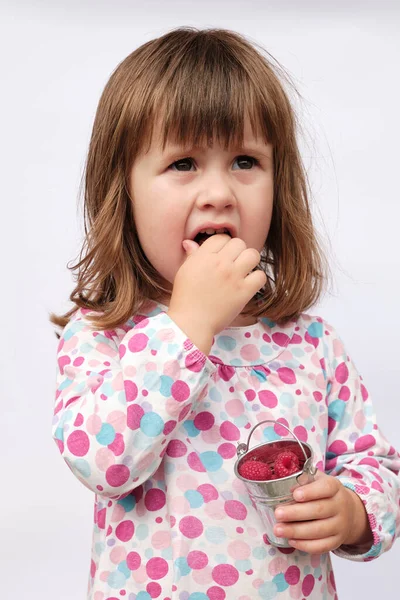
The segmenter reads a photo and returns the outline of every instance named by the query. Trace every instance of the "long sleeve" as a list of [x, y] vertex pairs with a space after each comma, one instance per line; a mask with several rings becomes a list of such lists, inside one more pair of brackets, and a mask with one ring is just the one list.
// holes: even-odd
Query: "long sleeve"
[[327, 449], [325, 469], [326, 473], [338, 477], [344, 485], [358, 494], [364, 504], [373, 535], [373, 546], [363, 547], [342, 546], [334, 552], [339, 556], [357, 561], [366, 561], [377, 557], [391, 547], [400, 530], [400, 481], [398, 474], [400, 467], [400, 455], [388, 442], [378, 427], [370, 396], [352, 360], [347, 354], [342, 342], [331, 326], [327, 326], [330, 340], [325, 346], [328, 389], [327, 388], [328, 416]]
[[80, 481], [97, 494], [115, 499], [120, 498], [142, 484], [156, 471], [171, 439], [184, 421], [191, 416], [206, 393], [210, 377], [216, 369], [207, 356], [198, 350], [166, 313], [162, 312], [148, 318], [134, 319], [133, 327], [115, 331], [94, 331], [84, 317], [85, 311], [79, 311], [62, 332], [57, 353], [57, 388], [53, 427], [53, 436], [66, 463]]

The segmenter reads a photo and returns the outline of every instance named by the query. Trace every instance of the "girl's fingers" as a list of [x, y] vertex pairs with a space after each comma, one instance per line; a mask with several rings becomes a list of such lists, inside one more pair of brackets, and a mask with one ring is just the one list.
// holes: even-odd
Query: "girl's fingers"
[[287, 523], [278, 523], [274, 528], [274, 532], [277, 536], [297, 540], [315, 540], [329, 537], [337, 535], [337, 520], [334, 518], [328, 518], [314, 521]]
[[333, 497], [340, 488], [341, 484], [335, 477], [330, 476], [318, 471], [314, 481], [305, 485], [298, 487], [293, 493], [294, 499], [298, 502], [306, 502], [323, 498]]
[[295, 548], [299, 550], [303, 551], [309, 554], [322, 554], [337, 549], [341, 544], [340, 538], [337, 536], [333, 536], [322, 539], [314, 540], [295, 540], [289, 539], [289, 544]]
[[334, 502], [330, 499], [324, 499], [303, 503], [299, 503], [288, 505], [284, 507], [280, 507], [275, 510], [275, 519], [280, 522], [303, 521], [307, 521], [317, 519], [323, 519], [331, 517], [336, 513]]

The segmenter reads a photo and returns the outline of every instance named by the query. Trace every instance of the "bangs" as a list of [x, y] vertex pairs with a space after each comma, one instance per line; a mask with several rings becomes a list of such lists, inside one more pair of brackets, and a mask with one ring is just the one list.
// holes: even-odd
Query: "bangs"
[[247, 55], [233, 44], [229, 45], [220, 39], [198, 35], [183, 44], [180, 51], [171, 55], [171, 49], [160, 49], [160, 56], [155, 60], [153, 85], [149, 86], [146, 102], [145, 129], [140, 137], [148, 140], [147, 152], [150, 147], [155, 129], [164, 150], [167, 143], [183, 146], [211, 146], [216, 139], [225, 149], [243, 145], [245, 120], [249, 120], [253, 135], [266, 143], [276, 144], [284, 134], [278, 125], [286, 120], [279, 118], [281, 102], [276, 76], [260, 55], [256, 62], [253, 55]]

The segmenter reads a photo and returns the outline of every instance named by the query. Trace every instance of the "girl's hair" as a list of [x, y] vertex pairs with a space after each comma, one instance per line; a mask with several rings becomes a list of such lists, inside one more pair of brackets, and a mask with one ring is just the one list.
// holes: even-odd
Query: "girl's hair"
[[76, 286], [69, 297], [75, 306], [63, 315], [50, 314], [51, 323], [64, 327], [79, 307], [89, 309], [87, 318], [95, 328], [112, 329], [122, 324], [143, 307], [147, 299], [160, 300], [166, 291], [165, 282], [149, 262], [141, 247], [135, 225], [128, 181], [133, 162], [147, 142], [150, 149], [154, 124], [162, 116], [160, 131], [164, 146], [168, 140], [183, 145], [206, 141], [210, 147], [215, 138], [227, 148], [234, 144], [242, 144], [245, 117], [249, 117], [254, 134], [273, 146], [274, 174], [274, 201], [271, 225], [260, 264], [267, 274], [267, 284], [249, 303], [243, 313], [255, 317], [266, 316], [275, 321], [284, 323], [297, 316], [316, 302], [324, 289], [327, 266], [314, 230], [309, 203], [309, 185], [296, 140], [296, 116], [278, 75], [288, 78], [282, 68], [273, 66], [268, 52], [259, 46], [259, 51], [239, 33], [221, 29], [197, 29], [190, 27], [180, 27], [142, 45], [121, 62], [113, 72], [102, 93], [95, 117], [84, 173], [84, 220], [85, 238], [77, 263], [67, 268], [76, 272]]

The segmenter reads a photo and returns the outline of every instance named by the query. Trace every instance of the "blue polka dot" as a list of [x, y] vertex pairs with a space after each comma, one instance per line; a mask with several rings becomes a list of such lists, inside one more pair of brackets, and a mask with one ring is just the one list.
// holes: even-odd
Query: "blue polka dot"
[[141, 541], [145, 540], [147, 538], [149, 534], [149, 530], [148, 525], [144, 524], [139, 524], [135, 530], [135, 537]]
[[143, 380], [144, 378], [144, 387], [149, 390], [151, 390], [158, 391], [160, 387], [160, 376], [154, 371], [150, 371], [145, 374]]
[[150, 559], [151, 558], [154, 556], [154, 553], [152, 548], [148, 548], [145, 550], [145, 554], [146, 558]]
[[195, 437], [199, 435], [200, 434], [200, 430], [196, 427], [195, 428], [194, 421], [192, 420], [186, 420], [183, 424], [184, 427], [189, 437]]
[[203, 593], [199, 592], [195, 592], [189, 595], [188, 600], [209, 600], [209, 596]]
[[191, 572], [191, 568], [189, 567], [187, 563], [187, 559], [184, 557], [180, 557], [176, 559], [174, 564], [177, 569], [179, 569], [181, 575], [183, 576], [188, 574]]
[[281, 592], [285, 590], [289, 587], [289, 585], [285, 579], [284, 573], [280, 573], [273, 577], [272, 582], [276, 585], [278, 592]]
[[126, 512], [132, 511], [136, 504], [136, 499], [134, 495], [130, 494], [124, 498], [117, 501], [118, 504], [122, 505]]
[[91, 473], [91, 469], [89, 464], [86, 460], [82, 459], [79, 459], [75, 460], [74, 465], [75, 469], [84, 477], [90, 477]]
[[110, 574], [107, 580], [108, 585], [112, 588], [114, 589], [118, 589], [124, 586], [126, 582], [127, 578], [123, 572], [117, 570], [111, 573]]
[[246, 559], [242, 559], [244, 560], [239, 560], [235, 561], [235, 566], [239, 572], [245, 572], [253, 568], [252, 567], [251, 561], [250, 561]]
[[208, 527], [205, 531], [205, 536], [209, 542], [215, 544], [219, 544], [225, 541], [226, 535], [225, 531], [222, 527], [210, 526], [212, 527]]
[[161, 382], [160, 392], [164, 397], [169, 398], [171, 395], [171, 388], [174, 381], [171, 377], [162, 374], [160, 378]]
[[222, 396], [221, 392], [218, 391], [216, 387], [212, 387], [214, 388], [211, 388], [208, 394], [208, 397], [215, 402], [219, 402], [218, 403], [222, 401]]
[[283, 405], [284, 407], [291, 408], [293, 407], [295, 403], [294, 398], [290, 393], [285, 392], [280, 395], [279, 400], [279, 404]]
[[281, 439], [281, 436], [276, 433], [273, 426], [269, 426], [271, 427], [266, 427], [263, 431], [263, 435], [264, 439], [268, 441], [272, 441], [276, 440]]
[[144, 591], [140, 591], [136, 596], [136, 600], [152, 600], [152, 599], [149, 593]]
[[242, 366], [243, 362], [242, 360], [238, 359], [235, 359], [231, 360], [230, 364], [233, 366]]
[[208, 451], [200, 453], [200, 459], [206, 470], [211, 472], [216, 471], [220, 469], [223, 463], [223, 459], [217, 452], [213, 451]]
[[276, 598], [278, 591], [276, 584], [272, 581], [268, 581], [262, 584], [261, 584], [259, 588], [258, 589], [258, 593], [260, 597], [264, 600], [273, 600]]
[[177, 344], [168, 343], [167, 350], [168, 354], [175, 357], [180, 349], [180, 346]]
[[321, 338], [323, 335], [323, 324], [320, 322], [314, 322], [308, 327], [307, 331], [310, 336], [314, 338]]
[[204, 502], [204, 498], [203, 497], [198, 491], [194, 490], [189, 490], [184, 493], [185, 498], [187, 499], [189, 503], [191, 508], [198, 508], [202, 506]]
[[217, 342], [217, 346], [220, 348], [224, 350], [232, 351], [236, 347], [237, 343], [235, 339], [229, 336], [222, 336], [218, 337]]
[[345, 410], [345, 402], [341, 400], [337, 399], [331, 402], [328, 407], [328, 413], [329, 417], [330, 417], [337, 422], [341, 420], [342, 417]]
[[118, 570], [123, 573], [126, 577], [127, 578], [131, 576], [131, 572], [127, 565], [127, 564], [126, 560], [125, 560], [118, 564]]
[[220, 471], [213, 472], [209, 472], [209, 477], [213, 484], [222, 484], [226, 482], [229, 478], [231, 476], [223, 469], [218, 470]]
[[95, 551], [98, 556], [102, 555], [105, 550], [106, 547], [104, 542], [97, 542], [95, 545]]
[[216, 555], [215, 556], [215, 562], [218, 564], [226, 564], [228, 561], [228, 559], [226, 555], [222, 554], [218, 554]]
[[264, 559], [267, 555], [267, 549], [261, 546], [258, 546], [253, 549], [252, 554], [255, 558], [260, 560]]
[[263, 382], [267, 380], [267, 376], [265, 372], [257, 370], [257, 368], [253, 368], [251, 373], [257, 377], [259, 381]]
[[161, 553], [162, 557], [163, 558], [168, 561], [173, 559], [173, 550], [171, 546], [168, 547], [163, 549]]
[[151, 437], [155, 437], [160, 434], [163, 430], [164, 426], [164, 422], [162, 418], [158, 414], [154, 412], [148, 412], [143, 415], [140, 422], [140, 428], [147, 436]]
[[249, 420], [247, 415], [245, 414], [243, 414], [236, 417], [234, 417], [234, 424], [239, 428], [243, 427], [247, 424], [248, 420]]
[[263, 345], [260, 347], [260, 351], [262, 355], [268, 356], [272, 354], [273, 353], [273, 349], [271, 346], [265, 345]]
[[106, 446], [112, 443], [115, 439], [116, 433], [112, 425], [107, 423], [103, 423], [100, 432], [96, 435], [96, 439], [99, 444]]

